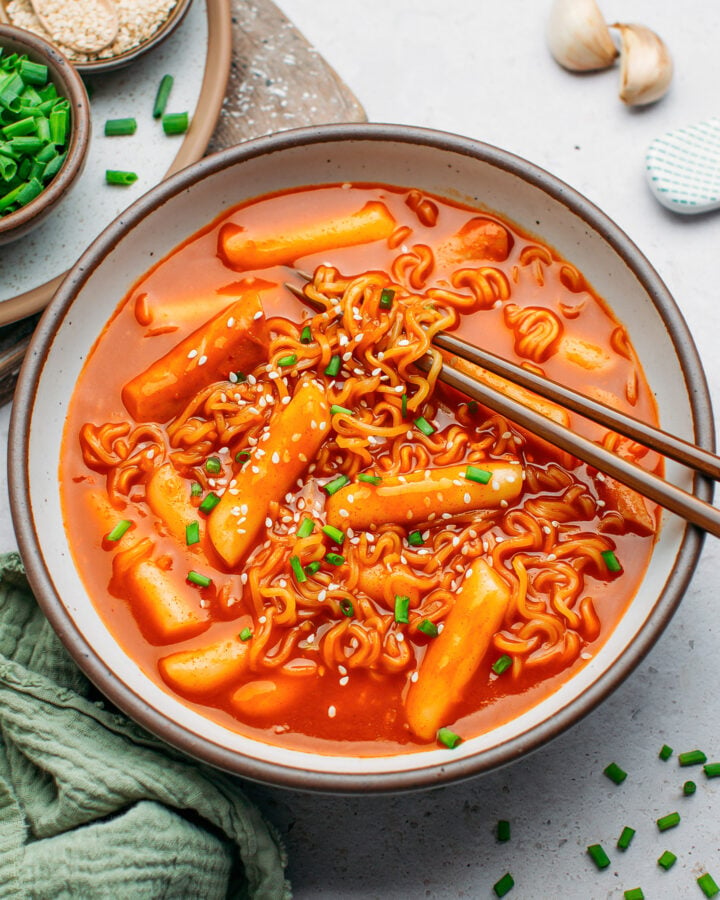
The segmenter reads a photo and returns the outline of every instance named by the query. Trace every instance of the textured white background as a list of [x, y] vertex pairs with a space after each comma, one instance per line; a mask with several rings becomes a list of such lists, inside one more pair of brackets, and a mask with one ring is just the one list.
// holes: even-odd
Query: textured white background
[[[699, 747], [720, 761], [720, 672], [718, 602], [720, 551], [717, 539], [710, 538], [680, 609], [656, 647], [620, 689], [581, 723], [529, 758], [489, 775], [458, 785], [397, 797], [325, 798], [263, 788], [250, 789], [284, 834], [290, 855], [290, 874], [297, 898], [493, 898], [492, 884], [509, 870], [517, 883], [509, 898], [622, 898], [625, 889], [642, 886], [646, 898], [703, 898], [695, 878], [708, 869], [720, 884], [720, 782], [656, 757], [663, 742], [680, 751]], [[423, 125], [465, 134], [523, 155], [576, 187], [616, 220], [651, 260], [672, 291], [693, 332], [715, 401], [720, 397], [719, 306], [720, 214], [681, 219], [657, 205], [644, 179], [644, 151], [654, 136], [718, 113], [720, 74], [720, 7], [708, 0], [689, 0], [681, 5], [663, 0], [599, 0], [608, 21], [642, 22], [664, 36], [675, 58], [676, 74], [671, 93], [654, 107], [629, 111], [617, 100], [618, 69], [579, 77], [559, 69], [546, 50], [543, 32], [550, 0], [432, 0], [282, 0], [280, 6], [355, 92], [372, 121]], [[613, 865], [597, 873], [584, 850], [595, 841], [607, 847]], [[683, 815], [680, 827], [660, 835], [654, 820], [675, 809]], [[630, 772], [625, 783], [617, 788], [601, 774], [611, 760]], [[613, 847], [625, 824], [638, 830], [633, 844], [623, 855]], [[512, 821], [512, 841], [498, 845], [493, 832], [498, 817]], [[667, 848], [680, 857], [670, 873], [659, 869], [655, 860]], [[0, 548], [11, 548], [14, 541], [7, 517], [0, 517]], [[682, 798], [681, 785], [690, 776], [699, 783], [695, 797]], [[6, 440], [8, 407], [0, 411], [0, 438]]]

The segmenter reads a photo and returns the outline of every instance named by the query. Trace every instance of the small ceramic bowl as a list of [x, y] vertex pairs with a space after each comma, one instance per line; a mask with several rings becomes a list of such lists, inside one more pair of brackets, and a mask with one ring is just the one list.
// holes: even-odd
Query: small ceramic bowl
[[[655, 270], [626, 234], [588, 200], [544, 170], [505, 151], [463, 137], [407, 126], [362, 124], [300, 129], [240, 144], [190, 166], [150, 191], [107, 228], [75, 265], [51, 302], [34, 336], [15, 393], [9, 445], [10, 490], [13, 519], [21, 553], [38, 600], [80, 667], [117, 706], [168, 742], [198, 758], [245, 777], [290, 788], [329, 792], [362, 793], [425, 788], [475, 775], [519, 759], [582, 718], [623, 682], [657, 640], [681, 600], [702, 546], [702, 534], [677, 517], [665, 515], [640, 587], [606, 640], [584, 667], [528, 710], [449, 750], [441, 747], [366, 758], [340, 748], [334, 755], [285, 747], [246, 736], [188, 706], [151, 679], [116, 640], [101, 615], [68, 548], [58, 480], [64, 426], [74, 385], [102, 330], [133, 284], [172, 250], [232, 208], [255, 197], [296, 188], [333, 183], [371, 183], [413, 188], [500, 214], [527, 232], [535, 233], [582, 272], [600, 296], [607, 297], [633, 342], [658, 406], [661, 428], [705, 447], [713, 446], [713, 421], [705, 377], [682, 315]], [[669, 460], [665, 477], [706, 500], [711, 496], [710, 485]]]
[[91, 120], [88, 96], [80, 76], [67, 59], [53, 46], [31, 32], [8, 25], [0, 24], [0, 44], [5, 54], [16, 53], [27, 56], [31, 61], [48, 65], [50, 78], [55, 85], [59, 94], [69, 100], [71, 112], [71, 130], [66, 159], [57, 173], [37, 197], [17, 210], [0, 218], [0, 244], [5, 244], [20, 238], [41, 223], [69, 192], [84, 168], [88, 149], [91, 130]]
[[[166, 40], [182, 21], [192, 4], [192, 0], [178, 0], [166, 17], [152, 34], [144, 40], [125, 50], [111, 55], [106, 55], [108, 51], [101, 51], [97, 59], [87, 60], [75, 59], [70, 53], [66, 54], [77, 70], [84, 75], [91, 75], [111, 71], [128, 65]], [[12, 21], [7, 11], [7, 0], [0, 0], [0, 19], [8, 22]]]

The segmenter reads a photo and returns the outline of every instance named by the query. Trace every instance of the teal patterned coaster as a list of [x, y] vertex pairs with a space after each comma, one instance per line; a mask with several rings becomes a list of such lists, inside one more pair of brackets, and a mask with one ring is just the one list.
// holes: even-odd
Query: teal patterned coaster
[[646, 170], [651, 189], [659, 202], [673, 211], [684, 214], [694, 214], [720, 208], [720, 118], [711, 118], [695, 125], [678, 129], [655, 139], [649, 146], [646, 157]]

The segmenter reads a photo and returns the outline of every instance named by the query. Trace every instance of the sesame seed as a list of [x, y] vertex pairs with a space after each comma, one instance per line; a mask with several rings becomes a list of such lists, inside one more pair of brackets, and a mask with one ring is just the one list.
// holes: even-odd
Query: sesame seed
[[332, 705], [328, 707], [328, 716], [333, 719], [336, 715], [336, 709], [334, 705]]
[[349, 677], [347, 675], [342, 677], [339, 680], [339, 685], [341, 686], [345, 686], [347, 685], [349, 681]]
[[189, 359], [193, 359], [198, 355], [198, 351], [197, 349], [193, 349], [187, 354], [187, 358]]
[[272, 454], [271, 459], [272, 463], [277, 465], [280, 461], [280, 457], [277, 451]]
[[256, 320], [262, 318], [264, 314], [262, 310], [260, 310], [254, 314], [253, 319]]
[[228, 328], [232, 328], [235, 324], [235, 317], [231, 317], [227, 320], [227, 324], [226, 322]]
[[265, 525], [267, 528], [271, 528], [273, 524], [273, 522], [272, 518], [268, 517], [266, 517], [265, 521]]
[[207, 362], [207, 358], [208, 359], [206, 355], [202, 355], [199, 359], [198, 362], [198, 367], [203, 365]]

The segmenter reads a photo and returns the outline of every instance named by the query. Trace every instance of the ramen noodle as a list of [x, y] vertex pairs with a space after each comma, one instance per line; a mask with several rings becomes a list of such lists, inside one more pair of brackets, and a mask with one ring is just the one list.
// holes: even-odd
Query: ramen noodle
[[[137, 282], [100, 335], [78, 381], [67, 422], [60, 474], [68, 540], [87, 587], [110, 630], [151, 679], [205, 715], [246, 735], [296, 748], [376, 756], [457, 743], [521, 714], [557, 688], [598, 651], [632, 598], [650, 558], [659, 512], [643, 498], [443, 384], [438, 377], [443, 358], [431, 339], [447, 330], [640, 418], [656, 422], [653, 400], [627, 334], [579, 271], [545, 244], [498, 217], [413, 190], [359, 184], [323, 186], [267, 196], [242, 205], [184, 243]], [[652, 471], [662, 465], [656, 455], [460, 359], [448, 362]]]

